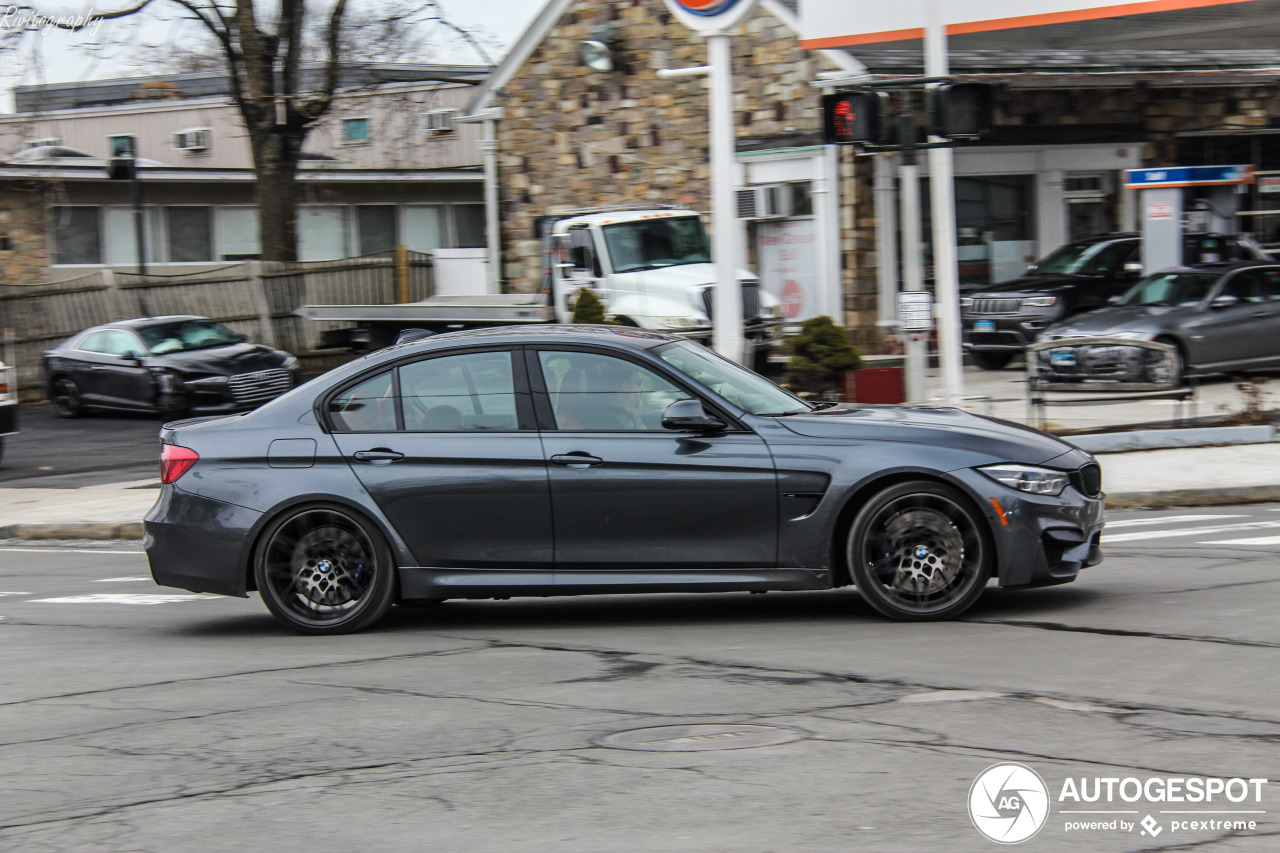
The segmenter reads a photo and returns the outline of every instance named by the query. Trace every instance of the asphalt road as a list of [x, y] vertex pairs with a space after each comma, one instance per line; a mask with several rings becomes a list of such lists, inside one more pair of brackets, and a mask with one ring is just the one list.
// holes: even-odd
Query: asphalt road
[[[962, 622], [904, 625], [878, 619], [853, 591], [449, 602], [437, 608], [396, 610], [374, 630], [349, 637], [303, 638], [279, 629], [258, 601], [199, 596], [155, 587], [137, 545], [0, 545], [0, 851], [154, 851], [275, 849], [281, 851], [676, 851], [766, 853], [845, 851], [995, 851], [968, 817], [971, 785], [992, 764], [1019, 761], [1043, 777], [1052, 806], [1043, 828], [1023, 849], [1041, 851], [1274, 850], [1280, 847], [1280, 790], [1260, 784], [1261, 800], [1063, 802], [1064, 787], [1102, 778], [1168, 781], [1193, 777], [1260, 779], [1280, 776], [1280, 642], [1279, 505], [1109, 514], [1105, 561], [1072, 585], [1019, 593], [991, 591]], [[631, 738], [645, 750], [610, 749], [602, 739], [620, 731], [691, 724], [722, 724], [721, 730], [647, 732]], [[1002, 828], [1033, 815], [1029, 790], [1001, 792]], [[1173, 821], [1254, 820], [1253, 831], [1178, 828]], [[788, 742], [751, 749], [748, 725], [776, 727]], [[1114, 820], [1133, 828], [1066, 829], [1067, 825]]]

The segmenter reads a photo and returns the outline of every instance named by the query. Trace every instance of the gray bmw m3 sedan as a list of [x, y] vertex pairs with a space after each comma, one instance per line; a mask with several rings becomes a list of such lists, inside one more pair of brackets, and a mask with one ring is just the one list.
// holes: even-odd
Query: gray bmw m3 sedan
[[621, 327], [531, 326], [450, 333], [389, 347], [331, 371], [247, 414], [182, 420], [161, 429], [162, 494], [146, 518], [145, 545], [154, 579], [163, 586], [243, 597], [255, 589], [280, 623], [307, 634], [359, 631], [379, 620], [394, 603], [425, 604], [449, 599], [606, 593], [813, 590], [852, 585], [881, 614], [899, 620], [946, 619], [967, 611], [992, 579], [1005, 588], [1063, 584], [1099, 561], [1103, 508], [1100, 467], [1091, 455], [1042, 432], [950, 408], [813, 404], [686, 339]]

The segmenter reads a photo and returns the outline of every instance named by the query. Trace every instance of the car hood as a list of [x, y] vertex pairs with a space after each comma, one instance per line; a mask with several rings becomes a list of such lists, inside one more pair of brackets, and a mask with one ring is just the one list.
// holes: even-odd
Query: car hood
[[1050, 339], [1055, 335], [1103, 337], [1127, 332], [1146, 333], [1159, 333], [1177, 324], [1195, 312], [1195, 307], [1153, 306], [1119, 306], [1100, 309], [1074, 317], [1070, 321], [1053, 326], [1045, 332], [1044, 339]]
[[1005, 461], [1029, 464], [1041, 464], [1075, 449], [1064, 441], [1023, 425], [970, 413], [953, 408], [904, 406], [866, 406], [853, 408], [840, 407], [806, 414], [781, 417], [778, 421], [797, 434], [809, 437], [881, 442], [886, 441], [939, 445], [983, 453]]
[[983, 286], [965, 295], [975, 298], [981, 298], [987, 296], [1003, 296], [1020, 293], [1050, 294], [1073, 289], [1083, 284], [1100, 280], [1094, 277], [1063, 275], [1029, 275], [997, 284]]
[[215, 376], [220, 375], [229, 376], [279, 368], [283, 366], [288, 357], [286, 353], [258, 344], [238, 343], [233, 345], [148, 356], [146, 364], [165, 367], [186, 373]]

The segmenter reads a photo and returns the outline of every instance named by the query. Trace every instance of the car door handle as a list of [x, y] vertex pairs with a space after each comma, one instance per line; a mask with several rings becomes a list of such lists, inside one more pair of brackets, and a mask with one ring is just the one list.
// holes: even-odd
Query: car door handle
[[598, 457], [579, 451], [566, 454], [553, 455], [550, 460], [552, 463], [573, 468], [584, 468], [599, 465], [603, 462], [602, 458]]
[[353, 454], [353, 458], [359, 461], [377, 465], [386, 465], [400, 460], [404, 458], [404, 454], [385, 448], [374, 448], [369, 450], [358, 451]]

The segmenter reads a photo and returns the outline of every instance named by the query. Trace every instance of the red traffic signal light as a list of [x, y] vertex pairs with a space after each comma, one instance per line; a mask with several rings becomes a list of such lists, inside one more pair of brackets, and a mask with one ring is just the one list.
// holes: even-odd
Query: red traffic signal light
[[879, 143], [889, 139], [892, 124], [889, 120], [889, 95], [885, 92], [864, 90], [852, 92], [823, 95], [822, 100], [825, 142], [829, 144]]

